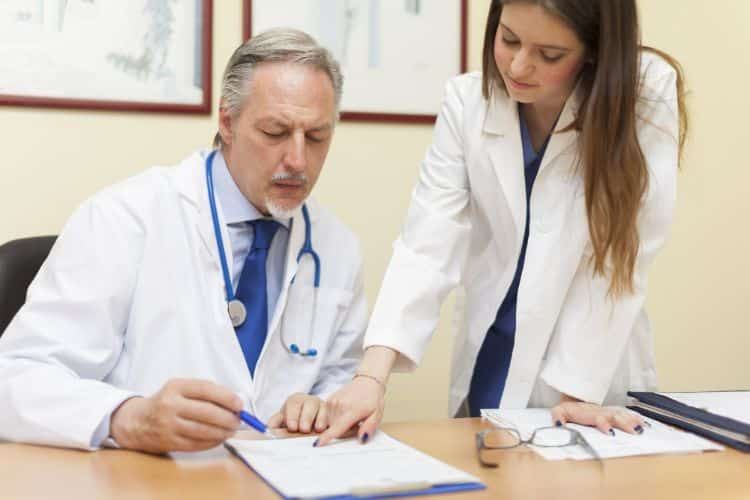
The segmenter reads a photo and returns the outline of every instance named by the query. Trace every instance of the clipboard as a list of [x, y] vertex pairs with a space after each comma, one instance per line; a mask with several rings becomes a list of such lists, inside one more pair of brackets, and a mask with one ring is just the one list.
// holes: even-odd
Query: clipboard
[[750, 424], [724, 416], [680, 402], [665, 395], [653, 392], [631, 392], [627, 394], [636, 399], [636, 403], [627, 407], [649, 417], [708, 438], [744, 452], [750, 453]]
[[[351, 439], [336, 441], [323, 448], [312, 448], [315, 437], [292, 438], [269, 441], [230, 439], [224, 446], [260, 477], [282, 498], [322, 498], [338, 500], [351, 499], [359, 500], [418, 496], [478, 490], [487, 488], [479, 479], [420, 452], [390, 437], [379, 431], [367, 445], [362, 445]], [[319, 471], [324, 470], [337, 471], [330, 474], [344, 474], [340, 467], [345, 464], [358, 468], [365, 462], [385, 473], [401, 470], [401, 477], [393, 481], [384, 481], [372, 473], [373, 479], [358, 481], [350, 475], [341, 480], [318, 476], [326, 485], [311, 484], [309, 489], [299, 484], [293, 484], [298, 477], [303, 483], [307, 473], [301, 469], [311, 464]], [[411, 477], [403, 473], [412, 469], [415, 475]]]

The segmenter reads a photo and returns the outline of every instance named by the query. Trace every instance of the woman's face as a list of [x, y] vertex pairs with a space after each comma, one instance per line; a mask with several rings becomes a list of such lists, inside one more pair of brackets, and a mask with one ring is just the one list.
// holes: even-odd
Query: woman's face
[[511, 98], [519, 102], [561, 108], [575, 86], [578, 75], [584, 63], [586, 52], [584, 45], [574, 31], [562, 20], [548, 13], [543, 7], [523, 2], [516, 2], [504, 5], [495, 38], [494, 51], [495, 61]]

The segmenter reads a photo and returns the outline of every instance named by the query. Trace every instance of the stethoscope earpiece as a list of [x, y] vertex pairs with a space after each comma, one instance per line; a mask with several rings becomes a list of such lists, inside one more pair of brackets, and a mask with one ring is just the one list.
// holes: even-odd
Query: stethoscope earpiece
[[317, 354], [317, 350], [313, 348], [308, 348], [306, 352], [301, 352], [297, 344], [290, 344], [288, 349], [291, 354], [293, 354], [305, 357], [315, 357]]

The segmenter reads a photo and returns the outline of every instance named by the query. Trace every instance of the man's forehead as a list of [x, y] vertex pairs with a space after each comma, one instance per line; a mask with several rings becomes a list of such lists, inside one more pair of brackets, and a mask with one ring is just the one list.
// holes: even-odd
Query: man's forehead
[[250, 82], [250, 91], [245, 104], [257, 120], [273, 120], [283, 123], [302, 121], [309, 122], [314, 120], [316, 126], [323, 125], [319, 122], [330, 122], [335, 112], [335, 97], [332, 84], [326, 72], [312, 66], [289, 63], [264, 63], [257, 67]]
[[335, 94], [331, 80], [326, 72], [316, 67], [310, 65], [284, 62], [262, 63], [254, 69], [249, 83], [250, 87], [250, 94], [257, 93], [265, 93], [292, 98], [318, 98], [322, 100], [330, 99], [335, 102]]

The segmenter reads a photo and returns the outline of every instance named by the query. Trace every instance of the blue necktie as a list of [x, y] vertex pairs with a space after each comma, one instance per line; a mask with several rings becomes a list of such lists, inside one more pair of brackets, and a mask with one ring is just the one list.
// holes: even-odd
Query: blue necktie
[[246, 321], [235, 330], [250, 372], [254, 377], [254, 370], [266, 338], [268, 326], [268, 318], [266, 264], [269, 249], [272, 240], [279, 226], [277, 222], [266, 219], [259, 219], [250, 223], [254, 228], [253, 243], [245, 261], [237, 288], [236, 296], [245, 306], [247, 313]]

